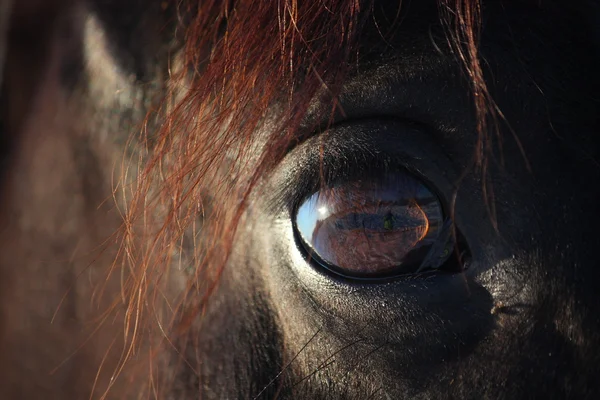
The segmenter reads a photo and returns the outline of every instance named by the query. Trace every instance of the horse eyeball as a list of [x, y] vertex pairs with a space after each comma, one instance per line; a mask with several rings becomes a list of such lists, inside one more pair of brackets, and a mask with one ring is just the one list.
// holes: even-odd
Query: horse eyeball
[[407, 172], [397, 172], [378, 178], [361, 179], [334, 185], [320, 190], [308, 197], [298, 208], [295, 218], [295, 229], [310, 259], [315, 261], [323, 267], [344, 276], [362, 278], [368, 278], [407, 274], [436, 269], [443, 265], [452, 252], [454, 241], [451, 221], [444, 217], [443, 209], [439, 199], [423, 182]]

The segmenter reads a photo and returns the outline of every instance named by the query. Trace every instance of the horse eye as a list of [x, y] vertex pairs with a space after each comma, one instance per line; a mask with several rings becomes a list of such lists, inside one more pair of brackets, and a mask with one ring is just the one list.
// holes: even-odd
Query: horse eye
[[452, 254], [455, 242], [452, 222], [444, 216], [443, 209], [439, 199], [425, 184], [407, 172], [397, 172], [378, 179], [366, 179], [353, 181], [322, 189], [313, 194], [301, 204], [296, 213], [295, 226], [298, 235], [310, 258], [327, 269], [344, 276], [360, 278], [377, 278], [408, 274], [440, 269]]

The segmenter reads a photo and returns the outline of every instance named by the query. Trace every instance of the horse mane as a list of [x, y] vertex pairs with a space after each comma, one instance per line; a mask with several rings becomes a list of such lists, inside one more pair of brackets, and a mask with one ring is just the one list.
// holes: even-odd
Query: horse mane
[[[372, 17], [373, 0], [331, 0], [311, 1], [283, 0], [182, 0], [178, 6], [179, 23], [184, 27], [183, 47], [174, 59], [170, 72], [168, 92], [160, 108], [148, 115], [146, 126], [158, 126], [156, 130], [144, 128], [139, 137], [145, 148], [145, 154], [137, 160], [139, 171], [133, 180], [124, 173], [121, 185], [127, 199], [119, 260], [129, 273], [123, 284], [122, 300], [126, 309], [124, 363], [137, 350], [146, 331], [165, 331], [184, 335], [203, 311], [219, 280], [231, 249], [238, 223], [246, 206], [249, 194], [261, 176], [281, 160], [295, 137], [312, 102], [319, 96], [326, 96], [331, 107], [321, 111], [325, 118], [335, 112], [337, 95], [351, 67], [359, 59], [358, 41], [367, 19]], [[479, 0], [438, 0], [438, 6], [450, 48], [463, 67], [471, 86], [480, 136], [474, 161], [485, 170], [485, 151], [491, 147], [486, 131], [494, 109], [484, 81], [478, 55], [481, 10]], [[170, 314], [163, 319], [156, 316], [166, 303], [164, 293], [170, 269], [178, 266], [187, 271], [187, 289], [175, 304], [169, 304]], [[255, 131], [274, 113], [278, 116], [269, 124], [267, 147], [260, 147]], [[166, 334], [159, 334], [167, 345], [170, 341]]]

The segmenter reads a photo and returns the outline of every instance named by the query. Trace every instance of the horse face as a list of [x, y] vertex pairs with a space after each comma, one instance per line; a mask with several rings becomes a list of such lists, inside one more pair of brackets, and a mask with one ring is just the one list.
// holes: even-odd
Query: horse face
[[[595, 294], [597, 233], [597, 181], [598, 41], [596, 5], [531, 4], [527, 2], [484, 2], [480, 56], [491, 100], [484, 126], [474, 104], [471, 77], [465, 74], [459, 49], [447, 46], [448, 29], [440, 23], [441, 8], [431, 2], [406, 3], [397, 15], [397, 3], [380, 1], [361, 35], [360, 56], [341, 88], [333, 116], [306, 125], [320, 128], [302, 131], [281, 160], [256, 183], [238, 225], [232, 252], [203, 313], [180, 340], [171, 334], [164, 358], [169, 381], [158, 398], [318, 398], [583, 397], [597, 393], [599, 300]], [[3, 373], [7, 398], [80, 398], [91, 390], [99, 364], [117, 365], [121, 354], [105, 351], [120, 344], [122, 326], [106, 324], [94, 335], [81, 328], [90, 317], [89, 297], [105, 308], [119, 292], [119, 277], [107, 281], [103, 264], [109, 265], [116, 254], [109, 251], [96, 256], [97, 246], [119, 226], [119, 211], [103, 202], [111, 195], [111, 178], [128, 136], [165, 89], [160, 83], [168, 64], [170, 30], [162, 30], [168, 20], [157, 1], [140, 11], [138, 2], [92, 2], [90, 7], [57, 2], [56, 9], [66, 11], [58, 32], [72, 32], [71, 40], [49, 35], [32, 83], [24, 76], [22, 53], [12, 50], [5, 76], [19, 77], [30, 101], [15, 102], [4, 110], [7, 128], [18, 134], [9, 157], [2, 212], [8, 221], [3, 240]], [[114, 385], [108, 393], [118, 398], [147, 389], [141, 384]], [[332, 106], [327, 100], [317, 100], [304, 118], [307, 122], [322, 118], [318, 110]], [[269, 123], [256, 130], [257, 148], [269, 147]], [[410, 236], [424, 227], [435, 234], [420, 252], [410, 252], [426, 239]], [[18, 101], [13, 83], [6, 81], [4, 94]], [[98, 378], [110, 381], [111, 369], [105, 366]], [[87, 345], [70, 360], [66, 357], [84, 341]], [[72, 103], [80, 102], [84, 113], [73, 115]], [[44, 278], [32, 297], [29, 283]], [[32, 375], [39, 385], [24, 390]], [[59, 318], [48, 324], [60, 303]], [[141, 14], [140, 24], [127, 22]], [[321, 203], [310, 203], [316, 192]], [[101, 283], [108, 294], [97, 294]]]
[[[212, 322], [205, 335], [216, 339], [200, 346], [226, 370], [233, 371], [236, 378], [207, 371], [229, 397], [239, 393], [297, 398], [369, 398], [524, 397], [585, 394], [595, 391], [587, 371], [595, 370], [597, 330], [595, 283], [598, 276], [593, 250], [598, 243], [593, 216], [598, 193], [591, 183], [597, 180], [593, 87], [598, 81], [593, 76], [592, 44], [576, 26], [580, 16], [555, 5], [486, 4], [484, 10], [481, 49], [489, 91], [502, 114], [486, 127], [488, 136], [481, 144], [468, 87], [455, 54], [445, 51], [436, 7], [406, 3], [401, 26], [382, 44], [375, 24], [366, 28], [364, 63], [344, 87], [339, 100], [341, 109], [328, 129], [311, 133], [291, 150], [255, 191], [224, 277], [218, 304], [208, 318]], [[401, 244], [381, 237], [384, 225], [366, 227], [366, 216], [383, 212], [346, 204], [327, 191], [350, 187], [340, 197], [364, 196], [366, 182], [378, 182], [405, 170], [435, 193], [447, 216], [451, 215], [460, 238], [452, 251], [462, 256], [460, 269], [449, 259], [439, 273], [394, 273], [370, 280], [352, 273], [357, 269], [369, 270], [367, 254], [373, 258]], [[332, 250], [319, 250], [317, 227], [303, 235], [301, 226], [327, 207], [337, 207], [354, 216], [356, 240], [336, 224], [322, 246], [338, 246]], [[315, 192], [324, 198], [302, 217], [300, 210]], [[473, 159], [482, 146], [487, 158], [487, 170], [480, 170]], [[236, 319], [221, 313], [223, 303], [235, 310]], [[399, 183], [379, 183], [401, 196]], [[354, 270], [342, 267], [344, 254]], [[357, 250], [368, 239], [376, 243]], [[577, 48], [568, 43], [589, 43]]]

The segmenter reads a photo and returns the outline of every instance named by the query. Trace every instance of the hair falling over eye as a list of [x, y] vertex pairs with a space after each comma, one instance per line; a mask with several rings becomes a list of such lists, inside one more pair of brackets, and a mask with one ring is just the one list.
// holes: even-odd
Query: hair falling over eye
[[[312, 102], [320, 95], [334, 105], [322, 113], [334, 115], [335, 100], [350, 66], [358, 60], [358, 43], [362, 28], [371, 15], [374, 0], [333, 0], [311, 1], [283, 0], [181, 0], [178, 12], [185, 28], [184, 45], [176, 59], [180, 67], [171, 71], [169, 91], [160, 111], [147, 118], [160, 120], [158, 131], [148, 134], [143, 130], [141, 137], [147, 151], [139, 166], [139, 173], [134, 184], [123, 185], [129, 192], [120, 255], [129, 273], [123, 284], [123, 299], [126, 309], [126, 348], [124, 362], [138, 347], [138, 343], [147, 330], [171, 330], [176, 334], [184, 334], [202, 312], [226, 264], [238, 223], [246, 205], [246, 199], [259, 178], [283, 157]], [[479, 149], [483, 152], [490, 146], [484, 135], [490, 104], [478, 59], [478, 45], [480, 6], [478, 0], [440, 0], [438, 5], [452, 50], [462, 64], [471, 82], [481, 137]], [[188, 290], [178, 303], [168, 305], [173, 312], [161, 322], [155, 321], [169, 268], [180, 268], [189, 271]], [[255, 133], [268, 115], [277, 115], [275, 126], [270, 124], [268, 146], [260, 147]], [[478, 154], [477, 163], [486, 168], [482, 154]], [[203, 239], [196, 240], [201, 230]]]

